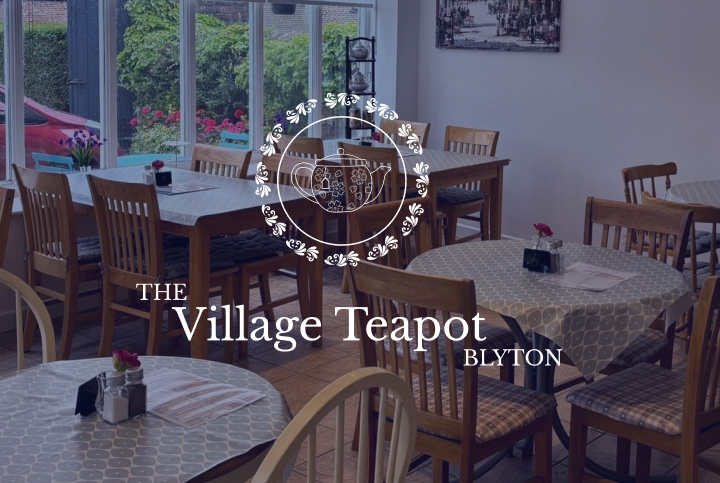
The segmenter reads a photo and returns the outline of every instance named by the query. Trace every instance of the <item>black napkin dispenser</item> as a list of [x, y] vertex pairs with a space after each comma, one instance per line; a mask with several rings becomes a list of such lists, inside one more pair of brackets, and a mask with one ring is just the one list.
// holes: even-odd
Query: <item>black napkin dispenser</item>
[[76, 402], [75, 415], [79, 414], [84, 417], [92, 414], [98, 410], [98, 397], [102, 395], [103, 388], [101, 386], [101, 381], [104, 377], [105, 373], [101, 373], [79, 386], [78, 389]]
[[548, 251], [525, 248], [523, 258], [523, 267], [534, 272], [549, 273], [553, 273], [557, 270], [554, 270], [556, 264], [553, 263], [553, 254]]
[[170, 186], [172, 183], [172, 171], [157, 171], [155, 175], [156, 186], [161, 187]]

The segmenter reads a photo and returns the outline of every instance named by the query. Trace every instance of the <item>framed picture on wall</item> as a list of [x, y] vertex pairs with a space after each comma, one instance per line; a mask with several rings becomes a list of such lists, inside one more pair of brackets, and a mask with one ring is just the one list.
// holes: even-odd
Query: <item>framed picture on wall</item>
[[561, 0], [436, 0], [436, 47], [447, 49], [472, 49], [533, 52], [559, 52], [559, 45], [561, 34], [560, 20]]

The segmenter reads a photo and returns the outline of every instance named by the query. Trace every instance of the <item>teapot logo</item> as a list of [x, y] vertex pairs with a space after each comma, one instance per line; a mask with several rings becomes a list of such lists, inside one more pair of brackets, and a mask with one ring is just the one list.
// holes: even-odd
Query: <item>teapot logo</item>
[[[341, 147], [337, 153], [315, 161], [314, 165], [307, 162], [302, 162], [295, 165], [292, 170], [291, 181], [296, 190], [307, 199], [317, 204], [326, 211], [337, 213], [349, 213], [374, 202], [383, 190], [385, 179], [392, 169], [388, 166], [381, 166], [372, 172], [367, 165], [367, 160], [345, 154]], [[311, 180], [311, 191], [307, 191], [297, 174], [309, 171], [306, 177]]]
[[[413, 132], [410, 124], [400, 124], [394, 138], [371, 122], [373, 117], [392, 120], [398, 119], [397, 112], [373, 98], [366, 102], [362, 115], [339, 115], [316, 120], [298, 132], [280, 155], [279, 165], [275, 168], [279, 172], [286, 152], [292, 152], [291, 146], [295, 139], [313, 126], [326, 122], [360, 123], [364, 129], [372, 129], [388, 142], [386, 146], [394, 147], [398, 154], [398, 164], [371, 169], [368, 160], [348, 154], [341, 148], [335, 153], [313, 161], [293, 161], [289, 183], [301, 197], [332, 213], [350, 213], [377, 202], [379, 196], [390, 188], [388, 175], [392, 173], [399, 178], [402, 187], [396, 197], [404, 202], [407, 188], [416, 192], [415, 196], [424, 197], [428, 194], [429, 166], [420, 159], [408, 166], [402, 156], [422, 156], [423, 150], [418, 134]], [[265, 165], [261, 161], [257, 167], [255, 195], [268, 200], [261, 207], [262, 214], [273, 236], [285, 239], [287, 246], [299, 256], [314, 261], [320, 258], [325, 264], [337, 266], [356, 265], [361, 256], [352, 249], [354, 244], [369, 243], [374, 237], [351, 243], [344, 243], [340, 240], [336, 243], [318, 238], [305, 231], [290, 216], [283, 203], [282, 190], [276, 190]], [[423, 207], [418, 203], [400, 203], [396, 213], [378, 233], [385, 232], [399, 216], [402, 217], [401, 236], [408, 236], [418, 223]], [[347, 109], [355, 105], [362, 107], [359, 95], [344, 92], [336, 94], [328, 93], [323, 103], [328, 110]], [[260, 150], [264, 156], [275, 155], [284, 127], [279, 122], [266, 136]], [[388, 234], [382, 243], [375, 243], [365, 257], [372, 261], [399, 247], [397, 238]], [[290, 125], [299, 123], [301, 117], [306, 116], [317, 106], [317, 101], [312, 99], [287, 111], [286, 119]], [[321, 259], [321, 249], [312, 242], [338, 247], [346, 247], [345, 251]], [[288, 231], [287, 221], [297, 229]], [[303, 239], [291, 238], [290, 233]], [[408, 146], [398, 147], [397, 142]], [[282, 214], [275, 211], [280, 207]]]

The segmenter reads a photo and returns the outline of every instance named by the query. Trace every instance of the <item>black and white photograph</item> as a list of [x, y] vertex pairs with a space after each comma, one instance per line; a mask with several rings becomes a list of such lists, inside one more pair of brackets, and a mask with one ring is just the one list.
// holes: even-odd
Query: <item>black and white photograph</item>
[[512, 51], [559, 52], [560, 32], [560, 12], [561, 0], [437, 0], [436, 46], [440, 48], [453, 49], [474, 49]]

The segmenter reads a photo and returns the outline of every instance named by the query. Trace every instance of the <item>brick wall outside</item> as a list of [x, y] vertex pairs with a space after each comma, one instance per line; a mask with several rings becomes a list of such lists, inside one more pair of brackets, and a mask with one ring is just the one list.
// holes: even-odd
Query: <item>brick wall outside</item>
[[[67, 23], [67, 2], [64, 0], [23, 0], [23, 19], [25, 22], [46, 23], [50, 22], [55, 23]], [[0, 0], [0, 20], [4, 21], [4, 15], [3, 2]]]

